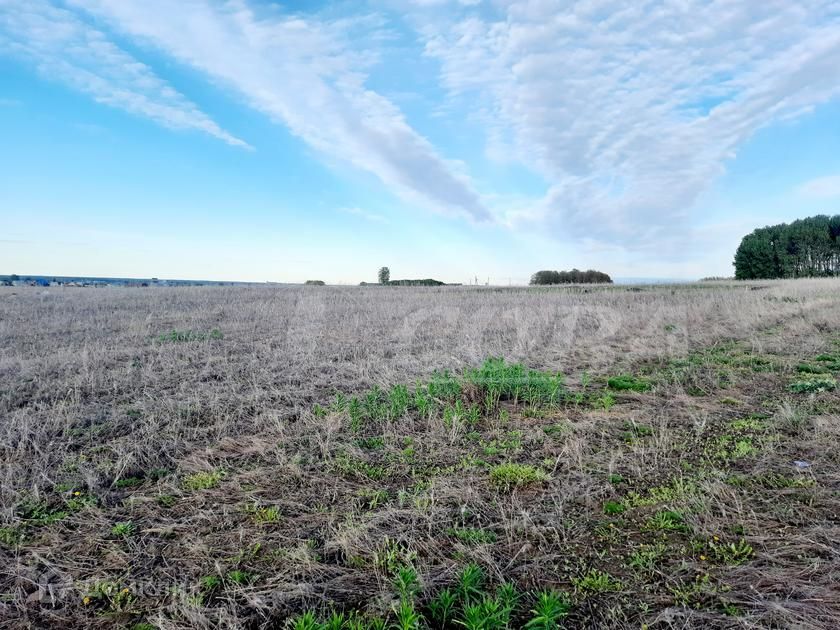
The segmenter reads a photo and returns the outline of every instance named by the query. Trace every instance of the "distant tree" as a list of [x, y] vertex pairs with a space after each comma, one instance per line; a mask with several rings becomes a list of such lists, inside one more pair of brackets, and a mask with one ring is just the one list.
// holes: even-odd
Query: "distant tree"
[[757, 229], [742, 239], [734, 257], [735, 279], [763, 279], [832, 276], [840, 276], [840, 216], [819, 215], [785, 224], [781, 224]]
[[379, 269], [378, 276], [379, 284], [384, 285], [389, 284], [390, 278], [390, 271], [388, 267], [383, 266]]
[[304, 284], [308, 286], [325, 286], [325, 282], [321, 280], [306, 280]]
[[580, 284], [612, 283], [612, 280], [608, 274], [593, 270], [581, 271], [577, 269], [573, 269], [569, 271], [555, 271], [545, 270], [539, 271], [533, 274], [530, 281], [530, 285]]
[[406, 279], [389, 281], [388, 284], [395, 286], [445, 286], [444, 282], [428, 278], [430, 279]]
[[537, 272], [532, 275], [530, 282], [531, 285], [548, 285], [561, 283], [561, 277], [558, 271], [543, 270]]

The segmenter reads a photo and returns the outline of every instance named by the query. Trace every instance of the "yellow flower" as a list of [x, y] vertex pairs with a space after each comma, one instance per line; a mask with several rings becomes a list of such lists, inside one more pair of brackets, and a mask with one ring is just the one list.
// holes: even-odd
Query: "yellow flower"
[[122, 593], [126, 594], [129, 593], [129, 589], [128, 588], [124, 588], [122, 591]]
[[721, 539], [716, 535], [714, 536], [713, 537], [714, 541], [718, 541]]
[[83, 603], [84, 605], [88, 605], [89, 604], [91, 600], [89, 596], [88, 598], [87, 596], [83, 598]]
[[705, 561], [707, 559], [705, 555], [701, 555], [700, 558], [701, 561]]
[[74, 494], [74, 496], [80, 496], [82, 492], [76, 491], [72, 494]]

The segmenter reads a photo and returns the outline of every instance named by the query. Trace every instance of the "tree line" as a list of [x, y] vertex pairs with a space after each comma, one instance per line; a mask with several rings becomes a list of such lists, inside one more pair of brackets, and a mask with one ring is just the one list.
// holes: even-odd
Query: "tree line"
[[569, 271], [555, 271], [545, 270], [539, 271], [533, 274], [530, 280], [530, 285], [578, 284], [612, 283], [612, 280], [608, 274], [593, 270], [581, 271], [577, 269], [573, 269]]
[[736, 252], [734, 262], [736, 279], [765, 279], [836, 276], [840, 275], [840, 215], [820, 215], [791, 222], [757, 229], [743, 238]]

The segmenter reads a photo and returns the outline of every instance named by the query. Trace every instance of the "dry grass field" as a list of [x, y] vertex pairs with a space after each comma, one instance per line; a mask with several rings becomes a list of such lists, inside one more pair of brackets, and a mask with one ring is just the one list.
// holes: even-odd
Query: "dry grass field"
[[840, 300], [840, 280], [678, 286], [530, 289], [367, 287], [219, 287], [120, 289], [0, 288], [0, 627], [391, 629], [395, 628], [840, 628]]

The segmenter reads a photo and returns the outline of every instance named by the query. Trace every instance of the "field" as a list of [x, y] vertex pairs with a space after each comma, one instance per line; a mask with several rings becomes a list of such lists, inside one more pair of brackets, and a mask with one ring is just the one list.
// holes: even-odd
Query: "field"
[[469, 628], [838, 628], [840, 618], [840, 280], [803, 280], [652, 287], [579, 287], [530, 289], [377, 287], [0, 288], [0, 627], [77, 628]]

